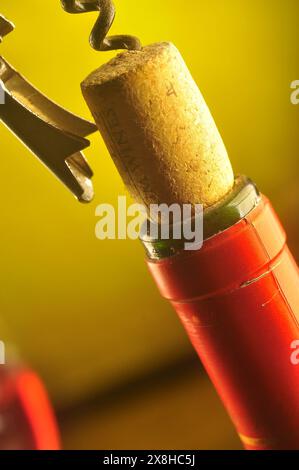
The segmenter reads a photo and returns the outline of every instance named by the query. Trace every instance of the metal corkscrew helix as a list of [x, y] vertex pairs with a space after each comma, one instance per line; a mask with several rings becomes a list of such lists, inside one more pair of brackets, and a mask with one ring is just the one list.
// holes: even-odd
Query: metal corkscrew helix
[[77, 14], [96, 11], [101, 13], [94, 26], [90, 36], [90, 44], [95, 50], [102, 51], [106, 51], [122, 49], [135, 50], [141, 50], [141, 41], [136, 37], [128, 35], [118, 35], [107, 37], [107, 35], [113, 23], [115, 16], [115, 8], [112, 0], [61, 0], [62, 7], [67, 12]]

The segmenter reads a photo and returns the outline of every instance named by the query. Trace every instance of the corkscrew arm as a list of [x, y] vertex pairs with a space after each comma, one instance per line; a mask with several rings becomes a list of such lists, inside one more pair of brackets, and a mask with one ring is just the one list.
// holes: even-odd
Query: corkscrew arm
[[[89, 146], [89, 141], [84, 137], [96, 131], [95, 125], [76, 116], [57, 105], [36, 89], [15, 70], [4, 58], [0, 56], [0, 88], [1, 94], [0, 119], [73, 193], [81, 202], [90, 202], [93, 196], [93, 188], [91, 180], [92, 172], [82, 152], [83, 149]], [[15, 28], [13, 24], [0, 15], [0, 40]]]

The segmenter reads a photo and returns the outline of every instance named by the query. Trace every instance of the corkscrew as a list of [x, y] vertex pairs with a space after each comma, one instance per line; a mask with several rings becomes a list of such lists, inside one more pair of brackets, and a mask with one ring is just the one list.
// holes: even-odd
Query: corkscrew
[[102, 51], [116, 50], [120, 49], [137, 50], [141, 50], [141, 42], [137, 37], [128, 35], [119, 35], [107, 37], [107, 35], [115, 19], [115, 8], [112, 0], [61, 0], [62, 7], [67, 12], [77, 14], [96, 11], [101, 12], [94, 26], [90, 36], [90, 44], [95, 50]]
[[[57, 105], [35, 88], [10, 65], [4, 58], [0, 56], [0, 104], [0, 119], [71, 191], [81, 202], [90, 202], [93, 197], [93, 189], [91, 178], [93, 174], [82, 152], [90, 144], [86, 137], [97, 130], [95, 124], [80, 118]], [[99, 16], [90, 36], [90, 45], [97, 50], [104, 51], [121, 49], [140, 50], [142, 45], [137, 37], [127, 35], [107, 36], [115, 17], [115, 8], [112, 0], [61, 0], [61, 5], [66, 12], [78, 14], [89, 12], [99, 12]], [[14, 25], [0, 14], [0, 41], [14, 29]]]
[[[0, 56], [0, 103], [0, 119], [70, 190], [81, 202], [89, 202], [93, 196], [93, 189], [91, 178], [93, 173], [81, 151], [90, 145], [86, 137], [96, 131], [96, 126], [92, 123], [78, 117], [57, 105], [35, 88], [12, 67], [4, 58]], [[14, 30], [14, 25], [0, 14], [0, 43], [2, 38]]]

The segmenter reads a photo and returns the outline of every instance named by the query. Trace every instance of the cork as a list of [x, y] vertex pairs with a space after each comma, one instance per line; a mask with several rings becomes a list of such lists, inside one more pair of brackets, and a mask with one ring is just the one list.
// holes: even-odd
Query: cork
[[206, 208], [220, 201], [233, 188], [234, 178], [233, 171], [223, 142], [208, 108], [181, 55], [173, 44], [164, 42], [146, 46], [140, 51], [125, 51], [89, 75], [82, 85], [82, 92], [113, 159], [130, 193], [135, 200], [149, 208], [150, 204], [201, 204]]

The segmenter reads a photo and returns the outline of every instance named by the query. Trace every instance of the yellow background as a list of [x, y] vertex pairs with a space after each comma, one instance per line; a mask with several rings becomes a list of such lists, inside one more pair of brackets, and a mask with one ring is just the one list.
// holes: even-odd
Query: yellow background
[[[68, 407], [96, 393], [107, 391], [118, 385], [189, 357], [194, 359], [194, 354], [172, 309], [160, 297], [145, 267], [143, 250], [138, 241], [100, 241], [95, 238], [95, 208], [100, 202], [115, 203], [119, 194], [125, 194], [125, 189], [99, 135], [94, 135], [86, 155], [94, 171], [95, 201], [89, 205], [80, 205], [67, 191], [2, 125], [0, 137], [2, 199], [1, 208], [1, 280], [0, 303], [1, 315], [10, 333], [3, 339], [16, 343], [21, 355], [40, 372], [59, 410]], [[297, 0], [276, 1], [244, 0], [151, 0], [115, 0], [117, 14], [112, 33], [128, 33], [138, 35], [144, 44], [169, 39], [179, 48], [209, 105], [227, 146], [236, 173], [248, 174], [271, 199], [288, 229], [292, 248], [299, 256], [298, 199], [298, 129], [299, 107], [290, 103], [290, 83], [299, 77], [298, 50], [298, 25], [299, 5]], [[97, 15], [69, 15], [61, 9], [59, 0], [1, 0], [1, 13], [15, 23], [17, 29], [3, 40], [0, 53], [36, 86], [54, 100], [83, 117], [89, 118], [90, 114], [81, 96], [79, 84], [91, 71], [112, 57], [114, 53], [97, 53], [89, 47], [88, 36]], [[177, 441], [207, 447], [210, 443], [195, 428], [191, 440]], [[134, 449], [134, 431], [124, 443]], [[166, 425], [159, 442], [168, 445]], [[215, 415], [215, 429], [223, 411]], [[230, 446], [219, 439], [214, 445]], [[140, 446], [147, 446], [146, 435]], [[213, 392], [211, 387], [205, 403]]]

